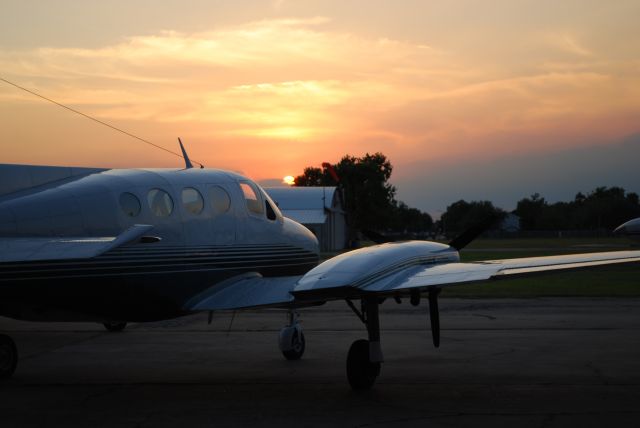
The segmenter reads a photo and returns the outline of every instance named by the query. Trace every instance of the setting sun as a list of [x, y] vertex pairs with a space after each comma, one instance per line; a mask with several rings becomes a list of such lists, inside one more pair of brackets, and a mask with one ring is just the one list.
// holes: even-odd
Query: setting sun
[[291, 186], [295, 184], [295, 178], [292, 176], [288, 175], [283, 178], [283, 183]]
[[[441, 212], [456, 199], [491, 199], [506, 209], [513, 209], [521, 196], [538, 192], [548, 200], [565, 200], [603, 184], [614, 184], [640, 193], [636, 158], [639, 150], [640, 76], [639, 0], [620, 0], [616, 2], [490, 1], [459, 0], [455, 2], [407, 0], [399, 8], [396, 2], [340, 1], [255, 0], [202, 2], [187, 11], [179, 0], [160, 1], [150, 20], [147, 2], [125, 2], [127, 20], [112, 12], [110, 2], [34, 2], [7, 0], [0, 18], [0, 77], [174, 152], [178, 148], [176, 137], [181, 136], [192, 159], [210, 168], [241, 171], [260, 184], [286, 186], [308, 166], [319, 167], [322, 160], [335, 164], [344, 156], [381, 152], [392, 162], [396, 198], [424, 211]], [[99, 168], [181, 167], [180, 158], [80, 117], [0, 80], [0, 118], [2, 162]], [[608, 165], [615, 165], [616, 180], [609, 175]], [[46, 17], [64, 17], [64, 32], [59, 22]], [[20, 26], [17, 17], [33, 17]], [[559, 159], [580, 159], [561, 165]]]

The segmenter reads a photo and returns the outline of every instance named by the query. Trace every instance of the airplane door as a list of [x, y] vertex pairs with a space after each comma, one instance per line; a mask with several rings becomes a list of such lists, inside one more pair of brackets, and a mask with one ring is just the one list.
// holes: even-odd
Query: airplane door
[[232, 192], [227, 184], [208, 184], [206, 187], [207, 198], [210, 202], [211, 216], [208, 228], [209, 232], [210, 242], [215, 245], [229, 245], [236, 243], [237, 223], [237, 215], [236, 211], [238, 208], [232, 202]]

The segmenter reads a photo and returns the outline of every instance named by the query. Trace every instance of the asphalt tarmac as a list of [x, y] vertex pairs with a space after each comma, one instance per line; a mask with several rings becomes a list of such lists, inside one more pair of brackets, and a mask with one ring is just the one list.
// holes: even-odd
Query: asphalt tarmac
[[277, 332], [285, 322], [285, 314], [279, 311], [237, 312], [231, 325], [232, 313], [216, 313], [208, 326], [206, 313], [164, 322], [130, 325], [123, 333], [108, 333], [96, 324], [28, 323], [0, 318], [0, 329], [14, 337], [22, 355], [15, 378], [0, 384], [0, 427], [84, 427], [318, 426], [479, 427], [593, 427], [640, 426], [640, 299], [545, 298], [541, 299], [441, 299], [442, 346], [437, 350], [431, 345], [426, 308], [387, 302], [381, 307], [382, 340], [385, 362], [374, 390], [358, 394], [349, 389], [345, 375], [345, 358], [351, 341], [365, 337], [363, 326], [342, 301], [301, 312], [308, 347], [302, 361], [285, 361], [277, 348]]

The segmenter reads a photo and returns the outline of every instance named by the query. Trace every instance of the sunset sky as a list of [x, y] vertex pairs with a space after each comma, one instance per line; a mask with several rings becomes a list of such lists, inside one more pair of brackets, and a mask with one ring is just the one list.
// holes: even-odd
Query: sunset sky
[[[596, 185], [618, 185], [640, 193], [638, 165], [640, 122], [640, 1], [469, 1], [285, 1], [0, 1], [0, 76], [175, 151], [178, 136], [185, 142], [191, 157], [207, 166], [236, 170], [263, 182], [301, 173], [304, 166], [338, 161], [344, 154], [360, 155], [381, 150], [396, 167], [392, 178], [401, 200], [435, 214], [456, 199], [490, 199], [510, 210], [518, 199], [536, 191], [554, 200], [590, 190]], [[0, 82], [1, 162], [106, 167], [181, 167], [180, 159], [95, 124]]]

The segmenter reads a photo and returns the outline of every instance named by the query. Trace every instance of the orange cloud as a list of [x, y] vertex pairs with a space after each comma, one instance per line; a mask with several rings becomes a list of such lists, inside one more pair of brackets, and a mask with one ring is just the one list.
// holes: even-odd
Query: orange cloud
[[[574, 144], [580, 137], [614, 133], [623, 134], [638, 128], [631, 120], [611, 120], [632, 117], [640, 111], [640, 84], [637, 61], [614, 60], [598, 54], [570, 31], [550, 32], [525, 39], [535, 54], [530, 61], [519, 62], [506, 57], [502, 63], [473, 61], [463, 52], [449, 51], [422, 43], [359, 35], [327, 28], [328, 18], [266, 20], [191, 34], [169, 31], [149, 36], [133, 36], [113, 45], [96, 48], [39, 48], [30, 51], [1, 51], [0, 67], [8, 77], [107, 121], [131, 126], [144, 137], [162, 139], [166, 133], [193, 141], [191, 151], [206, 164], [252, 171], [257, 178], [295, 173], [313, 160], [335, 160], [346, 152], [384, 151], [395, 161], [471, 157], [504, 150], [539, 150], [544, 132], [571, 137], [552, 144]], [[124, 162], [117, 152], [110, 157], [79, 150], [79, 163], [137, 167], [140, 157]], [[9, 103], [35, 103], [40, 102], [2, 87], [0, 98]], [[68, 163], [68, 153], [53, 154], [50, 163]], [[34, 140], [26, 143], [34, 151], [43, 142]], [[108, 142], [110, 136], [101, 134], [95, 144]], [[16, 127], [9, 118], [5, 126]], [[213, 149], [208, 141], [218, 142]], [[518, 136], [511, 139], [496, 136]]]

